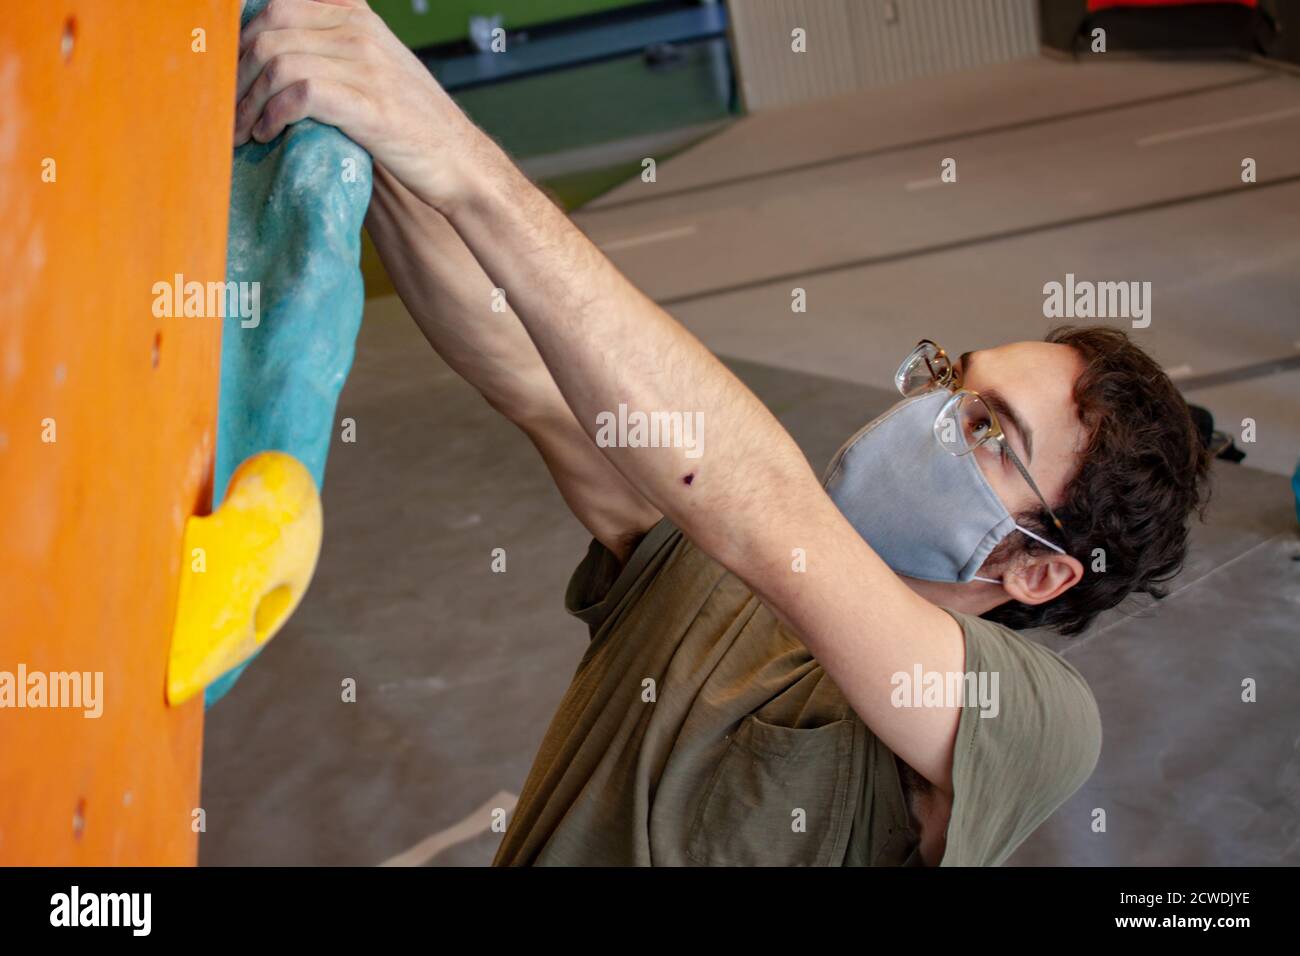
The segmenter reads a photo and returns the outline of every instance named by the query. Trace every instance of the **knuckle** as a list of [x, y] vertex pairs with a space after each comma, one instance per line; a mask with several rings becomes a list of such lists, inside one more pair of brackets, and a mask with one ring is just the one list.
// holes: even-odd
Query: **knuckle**
[[289, 0], [269, 0], [266, 7], [264, 14], [267, 23], [272, 26], [280, 26], [285, 23], [290, 11], [290, 4]]
[[348, 43], [349, 52], [358, 59], [369, 59], [373, 53], [375, 45], [373, 39], [367, 34], [360, 31], [349, 34]]
[[291, 67], [291, 62], [288, 57], [282, 54], [277, 54], [267, 61], [263, 71], [261, 79], [265, 86], [273, 88], [283, 86], [288, 80]]
[[263, 32], [256, 36], [248, 46], [247, 55], [255, 62], [265, 62], [274, 56], [275, 41], [268, 32]]
[[353, 7], [347, 8], [342, 12], [342, 17], [344, 21], [357, 27], [363, 27], [368, 24], [373, 14], [368, 8]]
[[284, 97], [278, 97], [269, 103], [263, 113], [262, 119], [259, 124], [265, 132], [280, 131], [294, 120], [292, 108]]
[[261, 114], [257, 124], [263, 126], [275, 123], [283, 111], [283, 95], [277, 95], [266, 101], [261, 110]]
[[302, 79], [290, 87], [291, 92], [290, 101], [295, 107], [304, 108], [315, 98], [319, 91], [319, 82], [312, 79]]

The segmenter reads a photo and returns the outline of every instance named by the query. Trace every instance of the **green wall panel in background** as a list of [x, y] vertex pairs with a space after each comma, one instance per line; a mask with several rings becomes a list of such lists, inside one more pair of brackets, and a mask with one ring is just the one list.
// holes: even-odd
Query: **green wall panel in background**
[[643, 4], [646, 0], [370, 0], [370, 6], [409, 47], [418, 48], [459, 41], [468, 37], [469, 17], [501, 15], [505, 29], [512, 30], [570, 18]]

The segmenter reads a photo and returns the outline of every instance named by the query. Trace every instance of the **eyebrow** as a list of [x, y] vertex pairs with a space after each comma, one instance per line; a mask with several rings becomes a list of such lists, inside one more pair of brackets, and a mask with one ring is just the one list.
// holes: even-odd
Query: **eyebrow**
[[[979, 391], [980, 395], [999, 418], [1010, 424], [1020, 436], [1025, 449], [1027, 461], [1033, 462], [1033, 430], [1029, 428], [1016, 411], [994, 387]], [[974, 353], [969, 351], [962, 354], [959, 359], [963, 380], [969, 371]]]

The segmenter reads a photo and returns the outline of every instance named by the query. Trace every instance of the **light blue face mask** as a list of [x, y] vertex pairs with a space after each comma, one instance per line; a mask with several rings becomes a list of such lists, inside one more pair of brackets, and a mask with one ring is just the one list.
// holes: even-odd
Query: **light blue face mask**
[[1001, 581], [977, 576], [977, 571], [1001, 540], [1017, 529], [1061, 553], [1063, 549], [1018, 525], [985, 477], [973, 453], [955, 457], [936, 440], [932, 425], [951, 393], [938, 389], [901, 401], [850, 438], [831, 461], [824, 484], [829, 496], [857, 531], [896, 573], [917, 579], [938, 582]]

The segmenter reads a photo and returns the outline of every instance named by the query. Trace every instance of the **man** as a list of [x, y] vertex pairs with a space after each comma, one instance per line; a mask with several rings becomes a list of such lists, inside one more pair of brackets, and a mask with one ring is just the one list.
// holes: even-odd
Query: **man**
[[[498, 864], [998, 864], [1090, 775], [1100, 749], [1100, 722], [1090, 689], [1071, 665], [1010, 629], [1044, 624], [1072, 634], [1134, 590], [1157, 594], [1185, 557], [1187, 515], [1201, 504], [1208, 463], [1182, 399], [1157, 365], [1116, 330], [1082, 328], [953, 357], [924, 341], [899, 366], [900, 402], [844, 445], [822, 483], [774, 417], [704, 346], [625, 279], [456, 107], [425, 69], [359, 0], [275, 0], [244, 31], [235, 139], [267, 141], [307, 115], [338, 126], [374, 155], [377, 183], [368, 226], [402, 298], [439, 354], [535, 443], [570, 508], [596, 539], [570, 583], [566, 606], [591, 627], [592, 639], [544, 740], [496, 859]], [[682, 447], [597, 447], [598, 424], [621, 405], [644, 412], [702, 412], [708, 437], [702, 457]], [[498, 287], [513, 311], [492, 309]]]

